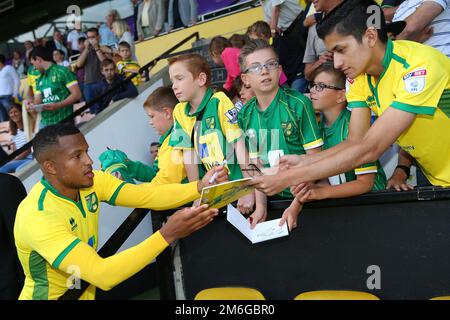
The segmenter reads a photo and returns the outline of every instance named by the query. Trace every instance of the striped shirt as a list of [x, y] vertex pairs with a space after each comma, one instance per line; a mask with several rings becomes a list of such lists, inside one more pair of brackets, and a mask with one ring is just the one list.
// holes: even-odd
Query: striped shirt
[[[17, 129], [17, 134], [12, 136], [12, 140], [14, 143], [16, 147], [16, 149], [18, 149], [25, 145], [28, 141], [26, 136], [24, 132], [20, 129]], [[28, 159], [32, 159], [32, 157], [31, 153], [25, 158]]]
[[399, 21], [406, 20], [410, 15], [414, 13], [421, 4], [426, 1], [431, 1], [436, 3], [440, 5], [444, 10], [429, 24], [433, 29], [433, 34], [424, 44], [431, 46], [439, 50], [450, 58], [450, 0], [405, 0], [399, 7], [396, 12], [394, 16], [393, 21]]

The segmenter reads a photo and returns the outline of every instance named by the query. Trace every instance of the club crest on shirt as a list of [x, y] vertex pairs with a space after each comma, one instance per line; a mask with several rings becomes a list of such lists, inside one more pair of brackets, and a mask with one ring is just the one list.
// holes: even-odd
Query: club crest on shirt
[[406, 74], [403, 78], [405, 89], [406, 91], [413, 94], [418, 93], [424, 90], [426, 81], [427, 71], [425, 68], [421, 68]]
[[91, 213], [95, 213], [98, 209], [98, 199], [95, 192], [94, 192], [85, 197], [86, 203], [86, 205], [88, 209]]
[[215, 117], [207, 117], [205, 121], [207, 129], [215, 129], [216, 125], [215, 121]]
[[229, 123], [234, 124], [238, 123], [237, 122], [238, 114], [238, 110], [237, 108], [233, 108], [229, 110], [225, 113], [225, 114], [228, 119]]
[[284, 135], [287, 137], [291, 136], [291, 135], [293, 131], [293, 126], [291, 122], [282, 122], [281, 124], [283, 131]]

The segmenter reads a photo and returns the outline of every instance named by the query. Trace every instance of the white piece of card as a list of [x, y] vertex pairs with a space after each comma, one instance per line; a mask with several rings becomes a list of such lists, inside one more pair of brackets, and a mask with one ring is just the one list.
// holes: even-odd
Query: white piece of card
[[284, 151], [282, 150], [272, 150], [268, 152], [268, 158], [270, 166], [270, 167], [274, 167], [279, 165], [279, 160], [283, 155], [284, 157]]
[[247, 219], [234, 207], [230, 203], [227, 207], [227, 221], [228, 221], [245, 236], [250, 240], [253, 244], [289, 235], [288, 227], [286, 222], [282, 227], [278, 226], [281, 219], [277, 219], [259, 223], [255, 227], [255, 229], [251, 229], [251, 225]]

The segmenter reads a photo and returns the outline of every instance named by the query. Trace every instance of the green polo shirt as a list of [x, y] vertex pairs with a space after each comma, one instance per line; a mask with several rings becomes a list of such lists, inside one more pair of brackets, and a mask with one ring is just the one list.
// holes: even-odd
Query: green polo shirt
[[[65, 67], [53, 64], [46, 70], [36, 82], [36, 93], [39, 93], [42, 97], [42, 103], [55, 103], [63, 101], [71, 94], [68, 88], [77, 84], [76, 76]], [[55, 111], [42, 111], [42, 118], [41, 122], [45, 125], [52, 125], [58, 123], [73, 113], [73, 105], [70, 105]]]
[[[260, 110], [256, 97], [250, 100], [240, 111], [238, 115], [238, 119], [239, 125], [246, 134], [246, 143], [251, 159], [259, 158], [265, 167], [270, 167], [271, 163], [274, 164], [274, 160], [271, 154], [278, 154], [274, 157], [291, 154], [305, 154], [306, 150], [317, 148], [323, 145], [322, 138], [315, 118], [315, 114], [311, 102], [304, 95], [294, 90], [289, 89], [279, 88], [276, 96], [267, 109], [263, 111]], [[285, 197], [292, 197], [291, 192], [287, 189], [278, 195]]]
[[[324, 149], [328, 149], [333, 147], [347, 139], [349, 130], [348, 130], [351, 114], [351, 113], [348, 109], [344, 109], [334, 123], [330, 127], [326, 127], [325, 118], [322, 116], [319, 126], [323, 136], [324, 145]], [[372, 173], [376, 173], [375, 181], [372, 190], [375, 191], [384, 190], [386, 187], [386, 177], [383, 169], [378, 160], [375, 162], [366, 164], [354, 170], [329, 178], [331, 184], [335, 185], [353, 181], [357, 179], [357, 175], [360, 175]]]
[[[205, 174], [205, 169], [209, 170], [216, 165], [220, 165], [226, 158], [230, 180], [241, 179], [242, 175], [234, 150], [234, 143], [242, 138], [242, 132], [237, 123], [237, 115], [238, 111], [232, 102], [224, 93], [220, 92], [215, 93], [209, 88], [205, 94], [200, 105], [194, 113], [190, 114], [191, 106], [189, 102], [178, 103], [173, 112], [174, 122], [174, 127], [170, 138], [169, 145], [175, 149], [194, 149], [201, 160], [203, 165], [199, 165], [200, 178]], [[199, 127], [199, 135], [195, 134], [193, 140], [191, 137], [198, 116], [204, 110], [201, 123]]]

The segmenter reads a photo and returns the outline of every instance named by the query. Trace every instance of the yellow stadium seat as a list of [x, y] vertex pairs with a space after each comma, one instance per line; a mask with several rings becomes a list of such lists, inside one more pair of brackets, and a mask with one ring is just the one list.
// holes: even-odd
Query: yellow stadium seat
[[213, 288], [205, 289], [197, 293], [194, 299], [197, 300], [265, 300], [265, 298], [261, 292], [257, 290], [252, 288], [238, 287], [225, 287], [221, 288]]
[[432, 298], [429, 300], [450, 300], [450, 296], [439, 296], [437, 297]]
[[293, 300], [380, 300], [379, 298], [372, 294], [364, 292], [356, 291], [347, 291], [331, 290], [326, 291], [314, 291], [302, 293], [296, 296]]

